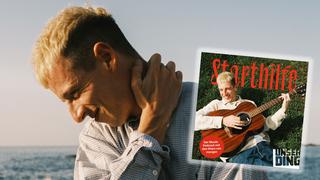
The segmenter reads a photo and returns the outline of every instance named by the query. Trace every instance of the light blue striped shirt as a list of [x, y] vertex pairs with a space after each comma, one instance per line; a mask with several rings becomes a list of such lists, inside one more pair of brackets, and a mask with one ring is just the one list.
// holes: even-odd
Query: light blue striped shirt
[[164, 145], [160, 145], [153, 137], [140, 133], [136, 129], [139, 121], [131, 120], [122, 126], [114, 128], [105, 123], [101, 123], [91, 120], [87, 122], [79, 137], [79, 146], [75, 163], [74, 178], [91, 180], [98, 179], [142, 179], [146, 180], [159, 179], [248, 179], [265, 178], [265, 174], [245, 167], [233, 164], [220, 164], [208, 166], [200, 164], [190, 164], [187, 158], [191, 148], [188, 142], [192, 136], [190, 126], [193, 121], [193, 111], [195, 111], [193, 101], [193, 95], [194, 83], [184, 83], [182, 93], [177, 108], [172, 116], [172, 120], [166, 135]]

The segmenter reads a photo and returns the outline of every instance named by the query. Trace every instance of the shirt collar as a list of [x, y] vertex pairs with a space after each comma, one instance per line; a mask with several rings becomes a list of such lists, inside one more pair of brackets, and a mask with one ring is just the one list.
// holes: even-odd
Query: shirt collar
[[241, 102], [242, 98], [238, 95], [237, 96], [237, 100], [230, 102], [225, 102], [223, 99], [222, 102], [224, 105], [228, 105], [228, 104], [236, 106]]
[[139, 125], [139, 118], [137, 117], [130, 117], [127, 122], [130, 127], [134, 129], [137, 129]]

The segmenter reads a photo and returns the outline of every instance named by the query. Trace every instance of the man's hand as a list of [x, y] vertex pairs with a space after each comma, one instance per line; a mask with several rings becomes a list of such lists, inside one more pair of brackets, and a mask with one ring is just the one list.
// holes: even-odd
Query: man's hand
[[290, 98], [289, 93], [284, 94], [283, 92], [279, 98], [283, 99], [282, 106], [281, 108], [284, 110], [285, 113], [288, 109], [289, 103], [291, 99]]
[[235, 115], [231, 115], [224, 117], [222, 120], [223, 125], [228, 127], [238, 129], [242, 129], [242, 126], [245, 126], [246, 122], [240, 120], [240, 117], [234, 116]]
[[131, 86], [134, 94], [138, 105], [142, 110], [140, 119], [140, 123], [138, 129], [139, 132], [150, 135], [157, 139], [162, 144], [168, 127], [170, 123], [172, 113], [176, 107], [181, 92], [182, 80], [182, 73], [179, 71], [175, 72], [175, 65], [173, 62], [169, 62], [165, 67], [161, 62], [161, 58], [159, 54], [154, 54], [150, 59], [148, 63], [148, 69], [145, 77], [142, 79], [141, 75], [143, 71], [143, 66], [141, 61], [137, 60], [132, 70], [132, 77]]

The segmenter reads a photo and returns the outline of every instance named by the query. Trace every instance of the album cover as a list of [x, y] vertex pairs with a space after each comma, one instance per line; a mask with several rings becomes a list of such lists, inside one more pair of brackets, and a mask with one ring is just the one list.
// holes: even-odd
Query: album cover
[[218, 53], [213, 51], [201, 51], [199, 57], [200, 64], [196, 111], [193, 133], [194, 132], [192, 155], [192, 160], [201, 160], [228, 163], [235, 163], [262, 166], [290, 168], [299, 169], [300, 165], [301, 144], [303, 127], [303, 123], [305, 120], [305, 101], [307, 96], [309, 60], [275, 56], [270, 55], [266, 56], [245, 54]]

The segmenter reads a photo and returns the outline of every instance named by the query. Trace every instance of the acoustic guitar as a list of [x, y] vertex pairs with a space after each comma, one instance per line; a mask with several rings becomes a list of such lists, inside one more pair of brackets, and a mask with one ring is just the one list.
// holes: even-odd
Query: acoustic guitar
[[[255, 135], [263, 131], [265, 121], [265, 117], [261, 113], [283, 101], [282, 98], [278, 97], [258, 107], [256, 105], [249, 102], [243, 102], [238, 105], [235, 109], [231, 110], [222, 109], [208, 113], [207, 116], [220, 116], [225, 117], [230, 115], [234, 115], [240, 117], [240, 120], [245, 122], [245, 126], [243, 126], [241, 130], [232, 128], [225, 127], [220, 129], [216, 129], [202, 130], [201, 132], [202, 138], [209, 136], [219, 137], [224, 144], [224, 148], [223, 152], [221, 156], [225, 157], [229, 157], [235, 154], [244, 146], [247, 139], [251, 136]], [[306, 85], [302, 85], [288, 93], [291, 95], [298, 94], [304, 96], [306, 91]]]

